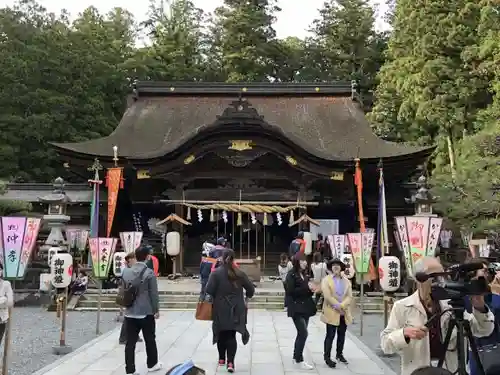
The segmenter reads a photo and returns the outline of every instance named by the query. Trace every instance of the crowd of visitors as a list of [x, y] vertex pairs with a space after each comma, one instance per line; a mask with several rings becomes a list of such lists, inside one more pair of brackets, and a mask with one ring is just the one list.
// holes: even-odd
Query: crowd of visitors
[[[351, 281], [343, 274], [347, 266], [339, 259], [331, 259], [316, 251], [311, 260], [306, 256], [302, 237], [300, 233], [289, 248], [289, 254], [282, 254], [277, 271], [285, 289], [284, 306], [296, 329], [296, 336], [292, 354], [295, 365], [301, 370], [313, 370], [314, 366], [304, 359], [304, 349], [307, 341], [309, 320], [320, 310], [320, 319], [325, 325], [324, 349], [323, 353], [325, 364], [334, 369], [338, 362], [347, 364], [344, 349], [347, 328], [353, 321], [351, 306], [353, 301]], [[433, 283], [446, 280], [441, 276], [436, 280], [435, 275], [446, 275], [445, 271], [438, 258], [424, 257], [414, 263], [416, 292], [407, 297], [397, 301], [391, 311], [387, 326], [381, 333], [381, 348], [387, 354], [399, 354], [401, 358], [401, 375], [450, 375], [460, 369], [457, 340], [460, 336], [454, 328], [451, 334], [450, 345], [446, 346], [444, 341], [457, 304], [450, 305], [449, 301], [437, 299], [433, 293]], [[215, 244], [204, 243], [200, 268], [201, 289], [200, 302], [210, 301], [213, 341], [218, 348], [218, 365], [231, 373], [236, 370], [237, 337], [238, 333], [245, 346], [251, 338], [246, 326], [248, 300], [254, 296], [255, 287], [235, 261], [235, 254], [224, 238], [219, 238]], [[151, 257], [151, 250], [147, 245], [126, 256], [127, 268], [123, 270], [121, 283], [117, 301], [125, 310], [125, 317], [120, 335], [120, 343], [125, 345], [126, 374], [136, 374], [135, 359], [135, 349], [141, 330], [145, 342], [148, 368], [151, 372], [161, 370], [155, 336], [155, 321], [159, 316], [159, 298], [156, 274]], [[493, 352], [492, 356], [499, 357], [498, 344], [500, 340], [500, 274], [488, 279], [491, 293], [466, 296], [463, 301], [464, 317], [471, 329], [475, 344], [480, 348], [486, 348], [480, 358], [486, 375], [500, 374], [499, 360], [485, 360], [485, 352]], [[12, 292], [7, 280], [0, 282], [0, 312], [2, 319], [0, 326], [0, 336], [3, 332], [2, 325], [9, 317], [4, 315], [12, 302]], [[467, 366], [469, 375], [483, 375], [476, 362], [476, 357], [469, 352]], [[473, 280], [482, 280], [488, 277], [487, 262], [477, 268]], [[191, 361], [176, 367], [175, 371], [181, 373], [182, 368], [195, 368]], [[464, 338], [463, 348], [472, 347]], [[331, 352], [336, 338], [334, 357]]]

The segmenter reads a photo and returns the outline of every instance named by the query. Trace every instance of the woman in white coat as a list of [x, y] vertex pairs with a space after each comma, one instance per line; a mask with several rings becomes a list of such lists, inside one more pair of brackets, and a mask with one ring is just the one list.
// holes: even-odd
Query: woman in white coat
[[[434, 361], [445, 355], [444, 367], [454, 373], [458, 367], [456, 347], [456, 330], [453, 331], [449, 347], [444, 348], [444, 338], [447, 332], [451, 313], [444, 313], [440, 319], [434, 320], [435, 324], [431, 324], [427, 329], [425, 325], [432, 316], [450, 308], [448, 301], [431, 301], [431, 279], [423, 283], [417, 283], [417, 291], [413, 294], [396, 302], [393, 307], [387, 326], [381, 333], [381, 348], [385, 354], [392, 354], [399, 353], [401, 357], [401, 375], [411, 375], [416, 369], [428, 366]], [[471, 296], [471, 302], [474, 308], [472, 315], [465, 312], [464, 316], [470, 323], [473, 335], [477, 337], [489, 336], [494, 330], [494, 317], [485, 304], [483, 296]], [[443, 268], [438, 259], [431, 257], [426, 257], [417, 261], [414, 266], [415, 273], [425, 273], [429, 274], [443, 272]]]
[[13, 293], [11, 285], [9, 281], [3, 279], [3, 266], [0, 262], [0, 344], [5, 334], [7, 322], [10, 317], [9, 314], [9, 309], [13, 307], [14, 303]]

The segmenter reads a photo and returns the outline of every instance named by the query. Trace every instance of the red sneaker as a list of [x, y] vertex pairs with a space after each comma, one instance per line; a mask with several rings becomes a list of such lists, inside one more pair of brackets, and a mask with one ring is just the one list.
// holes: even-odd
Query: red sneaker
[[224, 366], [225, 364], [225, 360], [221, 359], [219, 359], [218, 364], [220, 366]]
[[235, 371], [234, 368], [234, 364], [232, 363], [228, 363], [227, 366], [227, 370], [229, 373], [233, 373]]

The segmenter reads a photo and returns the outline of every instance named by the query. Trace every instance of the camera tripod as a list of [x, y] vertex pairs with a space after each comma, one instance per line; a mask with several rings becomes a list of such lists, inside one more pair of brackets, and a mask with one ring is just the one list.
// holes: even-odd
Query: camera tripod
[[455, 301], [451, 300], [449, 303], [452, 308], [444, 311], [432, 317], [429, 322], [435, 319], [439, 319], [444, 313], [451, 313], [452, 315], [449, 321], [448, 329], [443, 343], [445, 350], [438, 362], [437, 367], [442, 367], [445, 361], [446, 354], [448, 350], [450, 343], [452, 332], [456, 328], [457, 337], [456, 342], [456, 348], [458, 364], [458, 368], [454, 375], [468, 375], [466, 367], [467, 358], [466, 353], [465, 338], [467, 338], [470, 346], [472, 356], [477, 366], [478, 374], [481, 375], [486, 375], [478, 351], [475, 339], [472, 333], [470, 322], [464, 318], [465, 307], [462, 301]]

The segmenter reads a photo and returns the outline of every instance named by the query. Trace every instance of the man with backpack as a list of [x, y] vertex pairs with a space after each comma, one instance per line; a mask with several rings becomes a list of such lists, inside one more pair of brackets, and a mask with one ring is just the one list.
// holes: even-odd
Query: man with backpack
[[142, 246], [135, 251], [136, 263], [129, 268], [125, 268], [122, 273], [122, 283], [117, 300], [118, 304], [126, 308], [124, 316], [126, 321], [125, 366], [126, 374], [137, 374], [135, 364], [135, 348], [139, 333], [142, 331], [146, 349], [148, 372], [157, 371], [161, 370], [163, 366], [158, 360], [158, 353], [155, 338], [155, 330], [156, 324], [155, 319], [159, 319], [159, 297], [157, 281], [155, 274], [146, 264], [150, 250], [147, 246]]
[[[127, 338], [126, 321], [127, 320], [123, 319], [119, 337], [119, 344], [121, 345], [125, 345], [126, 343]], [[131, 267], [136, 263], [135, 254], [134, 252], [130, 252], [125, 256], [126, 268], [130, 268]], [[139, 336], [138, 338], [138, 342], [143, 342], [143, 341]], [[120, 311], [120, 315], [122, 315], [122, 308]]]
[[292, 260], [296, 255], [297, 254], [304, 254], [305, 250], [305, 247], [304, 232], [300, 230], [294, 240], [290, 243], [289, 250], [289, 259]]

